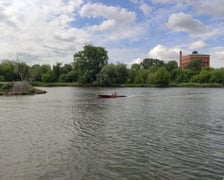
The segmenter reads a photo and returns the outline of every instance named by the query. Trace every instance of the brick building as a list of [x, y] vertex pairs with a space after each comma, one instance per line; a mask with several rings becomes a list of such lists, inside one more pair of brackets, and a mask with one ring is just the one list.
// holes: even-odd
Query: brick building
[[210, 67], [210, 55], [204, 54], [198, 54], [198, 52], [197, 51], [193, 51], [192, 54], [186, 55], [187, 56], [182, 56], [182, 51], [180, 51], [179, 58], [179, 66], [180, 68], [184, 68], [190, 61], [195, 60], [200, 60], [202, 64], [203, 67]]

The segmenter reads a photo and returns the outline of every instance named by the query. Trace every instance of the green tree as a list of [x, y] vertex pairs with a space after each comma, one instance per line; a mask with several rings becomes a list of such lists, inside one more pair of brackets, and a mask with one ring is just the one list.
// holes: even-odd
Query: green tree
[[115, 66], [116, 70], [116, 83], [120, 84], [125, 83], [127, 82], [128, 76], [128, 70], [126, 65], [124, 64], [118, 64]]
[[141, 67], [140, 64], [134, 63], [133, 65], [132, 63], [131, 70], [136, 70], [134, 71], [140, 70]]
[[190, 82], [199, 83], [209, 83], [211, 77], [211, 73], [210, 70], [206, 69], [202, 69], [204, 70], [200, 71], [199, 75], [196, 75], [191, 78]]
[[41, 74], [46, 73], [50, 71], [51, 71], [51, 66], [47, 64], [44, 64], [40, 66], [41, 70]]
[[2, 61], [0, 68], [0, 75], [3, 76], [4, 81], [15, 81], [19, 79], [19, 77], [16, 71], [15, 66], [15, 62], [7, 60], [3, 60], [5, 61]]
[[150, 74], [150, 70], [143, 69], [138, 71], [137, 71], [135, 76], [134, 79], [134, 83], [137, 84], [146, 84], [148, 79], [148, 75]]
[[62, 66], [61, 68], [62, 63], [58, 63], [57, 61], [56, 65], [53, 65], [53, 72], [55, 75], [56, 80], [57, 82], [62, 72]]
[[73, 70], [73, 68], [71, 64], [64, 64], [62, 68], [61, 69], [61, 73], [65, 73], [66, 74]]
[[220, 83], [224, 84], [224, 68], [219, 68], [221, 69], [216, 69], [212, 71], [211, 72], [210, 82], [213, 83]]
[[144, 69], [148, 69], [152, 72], [154, 72], [159, 68], [165, 66], [165, 65], [164, 61], [156, 59], [149, 58], [145, 58], [141, 64], [141, 65], [143, 68]]
[[83, 50], [78, 52], [79, 53], [74, 54], [74, 69], [78, 74], [78, 81], [82, 83], [92, 83], [95, 81], [96, 81], [97, 76], [100, 72], [102, 67], [108, 63], [108, 58], [107, 51], [102, 47], [97, 47], [90, 45], [86, 45]]
[[165, 67], [161, 67], [154, 73], [153, 78], [153, 80], [156, 85], [163, 86], [168, 86], [170, 82], [170, 74], [166, 69]]
[[177, 76], [178, 67], [178, 63], [175, 61], [169, 61], [165, 66], [168, 71], [169, 71], [170, 75], [171, 81], [175, 81]]
[[40, 82], [41, 81], [41, 77], [42, 73], [41, 70], [41, 66], [38, 64], [34, 64], [36, 65], [31, 66], [30, 72], [30, 76], [32, 81], [39, 81]]
[[178, 68], [178, 65], [176, 61], [169, 61], [165, 66], [168, 71], [171, 72]]
[[47, 72], [42, 74], [41, 79], [42, 82], [56, 82], [57, 80], [56, 74], [52, 71], [51, 70]]
[[112, 64], [108, 64], [102, 67], [101, 72], [98, 74], [97, 79], [97, 85], [107, 86], [111, 86], [111, 85], [115, 84], [116, 80], [116, 69], [115, 65], [111, 63]]
[[193, 60], [191, 61], [187, 64], [185, 68], [188, 69], [189, 69], [193, 71], [197, 74], [201, 71], [202, 67], [201, 61], [199, 60]]
[[190, 82], [191, 79], [195, 74], [196, 73], [192, 70], [188, 69], [182, 69], [178, 68], [178, 70], [177, 68], [175, 72], [176, 76], [176, 82], [179, 83], [186, 83]]
[[28, 80], [30, 71], [30, 68], [26, 63], [22, 62], [15, 62], [15, 69], [19, 76], [21, 81], [26, 80]]

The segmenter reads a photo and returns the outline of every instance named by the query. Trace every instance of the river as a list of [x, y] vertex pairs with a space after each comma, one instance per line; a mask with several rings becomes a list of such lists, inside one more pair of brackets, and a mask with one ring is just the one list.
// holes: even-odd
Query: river
[[[56, 87], [52, 88], [44, 88], [48, 93], [44, 95], [24, 96], [0, 96], [0, 180], [71, 180], [169, 180], [177, 179], [182, 180], [194, 179], [198, 180], [215, 179], [220, 180], [224, 179], [224, 89], [214, 88], [99, 88]], [[102, 99], [97, 97], [96, 93], [110, 93], [115, 91], [120, 94], [128, 95], [124, 98]]]

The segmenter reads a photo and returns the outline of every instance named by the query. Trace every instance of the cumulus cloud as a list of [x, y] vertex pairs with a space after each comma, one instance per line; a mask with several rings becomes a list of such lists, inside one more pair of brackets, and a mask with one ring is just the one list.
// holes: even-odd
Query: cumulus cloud
[[116, 25], [117, 24], [115, 20], [114, 19], [111, 19], [103, 21], [100, 25], [93, 25], [91, 28], [92, 31], [103, 31], [112, 30]]
[[193, 19], [192, 15], [188, 14], [180, 13], [175, 13], [177, 14], [173, 14], [169, 17], [167, 25], [171, 30], [179, 32], [186, 32], [190, 34], [199, 34], [205, 31], [206, 32], [210, 31], [209, 30], [209, 28], [204, 24], [200, 21], [196, 19]]
[[127, 9], [117, 7], [102, 5], [104, 4], [95, 3], [97, 4], [92, 4], [88, 3], [82, 7], [80, 11], [80, 15], [83, 17], [94, 17], [92, 18], [103, 17], [109, 19], [113, 19], [118, 22], [120, 22], [123, 24], [127, 23], [127, 24], [135, 22], [136, 16], [137, 15], [133, 12], [125, 10]]
[[[90, 25], [87, 28], [90, 33], [94, 33], [95, 38], [103, 37], [104, 41], [109, 40], [115, 41], [125, 39], [130, 39], [135, 40], [141, 35], [144, 30], [143, 27], [140, 26], [136, 24], [136, 13], [131, 11], [129, 11], [123, 8], [104, 5], [99, 3], [93, 3], [95, 4], [88, 3], [81, 8], [80, 12], [80, 16], [82, 17], [95, 18], [95, 19], [100, 22], [98, 24]], [[101, 32], [98, 35], [97, 32]]]
[[168, 28], [176, 32], [185, 32], [189, 34], [190, 36], [195, 37], [207, 38], [217, 34], [217, 32], [213, 30], [208, 26], [199, 20], [192, 17], [192, 15], [183, 13], [175, 13], [170, 16], [167, 23]]
[[6, 1], [2, 0], [0, 4], [0, 16], [1, 20], [0, 25], [0, 36], [1, 40], [0, 45], [1, 50], [0, 55], [0, 59], [16, 59], [18, 54], [21, 61], [25, 61], [32, 64], [40, 61], [48, 63], [52, 63], [57, 61], [72, 62], [72, 56], [76, 48], [82, 47], [84, 42], [89, 38], [88, 33], [70, 26], [70, 25], [75, 19], [75, 13], [82, 3], [82, 0], [71, 0], [65, 1], [61, 0], [47, 1], [43, 0], [21, 1]]
[[203, 41], [199, 40], [199, 41], [194, 42], [189, 45], [189, 49], [192, 50], [193, 50], [205, 47], [206, 46], [208, 45]]
[[158, 59], [167, 61], [172, 60], [177, 60], [179, 57], [179, 53], [180, 49], [178, 48], [168, 48], [160, 44], [157, 45], [149, 51], [148, 56], [152, 58], [156, 58]]

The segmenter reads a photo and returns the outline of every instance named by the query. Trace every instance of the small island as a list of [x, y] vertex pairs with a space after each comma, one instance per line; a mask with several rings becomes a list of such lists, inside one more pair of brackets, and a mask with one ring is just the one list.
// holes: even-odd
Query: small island
[[29, 82], [25, 81], [20, 81], [18, 82], [8, 82], [0, 83], [0, 95], [28, 95], [41, 94], [45, 94], [46, 92], [46, 91], [39, 89], [33, 87]]

